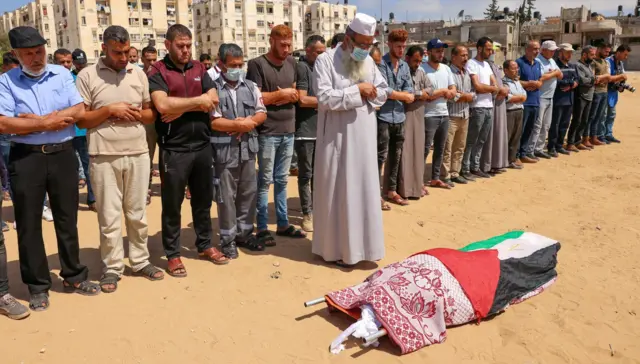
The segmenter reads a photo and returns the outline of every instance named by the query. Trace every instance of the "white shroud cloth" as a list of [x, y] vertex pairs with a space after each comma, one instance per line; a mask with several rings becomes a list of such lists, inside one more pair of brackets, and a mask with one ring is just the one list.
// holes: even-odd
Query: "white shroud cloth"
[[344, 69], [342, 57], [351, 57], [339, 46], [319, 56], [315, 64], [318, 106], [317, 136], [314, 169], [314, 189], [313, 198], [314, 230], [312, 252], [323, 257], [325, 261], [341, 260], [348, 264], [355, 264], [361, 261], [376, 261], [382, 259], [385, 253], [377, 160], [377, 123], [375, 108], [383, 105], [387, 98], [387, 84], [370, 56], [364, 61], [367, 71], [362, 82], [372, 83], [377, 89], [377, 97], [373, 100], [363, 100], [356, 82], [351, 81]]

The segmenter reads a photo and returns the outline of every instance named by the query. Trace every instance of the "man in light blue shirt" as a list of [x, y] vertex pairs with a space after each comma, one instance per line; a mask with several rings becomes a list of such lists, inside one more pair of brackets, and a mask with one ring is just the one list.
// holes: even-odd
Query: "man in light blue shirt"
[[529, 150], [534, 150], [534, 157], [549, 159], [552, 157], [543, 150], [552, 120], [553, 100], [558, 79], [562, 79], [563, 75], [553, 58], [555, 52], [558, 48], [554, 41], [544, 41], [541, 46], [541, 51], [536, 60], [540, 63], [541, 67], [542, 75], [540, 79], [542, 85], [539, 90], [540, 94], [539, 112], [531, 134]]
[[11, 185], [14, 198], [14, 207], [17, 229], [21, 275], [31, 294], [30, 305], [32, 310], [42, 311], [49, 307], [48, 292], [52, 284], [42, 235], [41, 208], [45, 194], [49, 194], [55, 221], [62, 279], [65, 290], [86, 295], [97, 295], [100, 291], [97, 285], [88, 281], [88, 268], [80, 263], [77, 224], [78, 201], [77, 174], [78, 164], [71, 141], [75, 135], [74, 124], [84, 111], [83, 100], [76, 88], [71, 74], [63, 66], [46, 64], [45, 41], [35, 28], [20, 26], [9, 31], [10, 43], [22, 66], [0, 76], [0, 133], [14, 134], [10, 155]]

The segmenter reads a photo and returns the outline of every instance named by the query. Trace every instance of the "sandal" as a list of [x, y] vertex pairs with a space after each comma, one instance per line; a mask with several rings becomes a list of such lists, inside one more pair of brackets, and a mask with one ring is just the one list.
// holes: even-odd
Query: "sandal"
[[[172, 258], [168, 260], [168, 262], [167, 273], [173, 277], [179, 278], [186, 277], [187, 273], [186, 269], [184, 265], [181, 261], [180, 257], [176, 257], [178, 258]], [[176, 272], [180, 270], [183, 272]]]
[[237, 245], [241, 247], [245, 248], [251, 251], [264, 251], [266, 246], [265, 245], [264, 239], [262, 240], [259, 239], [254, 236], [252, 236], [245, 242], [238, 242]]
[[86, 185], [86, 180], [84, 179], [80, 179], [78, 184], [78, 188], [81, 189], [83, 189]]
[[[101, 278], [99, 284], [101, 290], [105, 293], [112, 293], [116, 291], [118, 287], [118, 281], [121, 279], [117, 274], [113, 273], [105, 273]], [[105, 288], [108, 286], [113, 286], [113, 288]]]
[[382, 211], [389, 211], [391, 210], [391, 206], [382, 199], [381, 200], [381, 207]]
[[29, 303], [29, 308], [35, 312], [39, 312], [47, 310], [50, 306], [49, 297], [48, 293], [38, 293], [31, 295]]
[[[164, 278], [164, 274], [161, 270], [150, 263], [138, 271], [134, 272], [134, 275], [139, 276], [141, 276], [150, 280], [151, 281], [156, 281], [163, 280]], [[159, 277], [155, 277], [157, 273], [162, 273]]]
[[306, 233], [302, 230], [300, 229], [296, 229], [296, 227], [292, 225], [291, 225], [284, 230], [278, 230], [276, 231], [276, 235], [281, 236], [293, 238], [304, 238], [306, 237]]
[[67, 293], [76, 293], [87, 296], [96, 296], [101, 292], [101, 288], [98, 284], [91, 282], [87, 280], [80, 282], [77, 287], [73, 284], [65, 280], [63, 281], [64, 291]]
[[259, 232], [255, 235], [259, 242], [260, 242], [266, 247], [275, 247], [276, 245], [276, 241], [268, 230], [264, 230], [264, 231]]
[[409, 205], [409, 202], [403, 199], [400, 195], [396, 194], [392, 197], [387, 199], [389, 200], [388, 201], [401, 206], [405, 206]]
[[211, 247], [199, 253], [199, 258], [202, 259], [207, 260], [217, 265], [225, 265], [229, 263], [230, 259], [228, 258], [221, 252], [217, 249], [213, 247]]
[[451, 189], [451, 186], [450, 186], [446, 183], [440, 180], [432, 180], [430, 184], [430, 187], [434, 188]]

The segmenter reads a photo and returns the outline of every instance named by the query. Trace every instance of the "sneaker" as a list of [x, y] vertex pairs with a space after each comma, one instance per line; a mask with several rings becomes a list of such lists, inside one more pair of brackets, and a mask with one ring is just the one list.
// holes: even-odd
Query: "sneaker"
[[555, 150], [551, 150], [550, 152], [549, 150], [547, 154], [554, 158], [558, 158], [558, 154]]
[[468, 181], [474, 182], [475, 180], [476, 182], [476, 177], [472, 174], [469, 172], [463, 172], [461, 176]]
[[548, 154], [544, 152], [535, 152], [534, 155], [535, 157], [547, 159], [551, 159], [551, 156]]
[[45, 206], [43, 209], [42, 217], [45, 221], [50, 222], [51, 222], [54, 220], [51, 209], [49, 207]]
[[301, 225], [303, 230], [306, 232], [313, 232], [313, 219], [311, 214], [306, 214], [303, 216], [303, 220]]
[[451, 179], [451, 182], [453, 182], [457, 184], [468, 184], [468, 180], [461, 176], [456, 176]]
[[8, 232], [10, 229], [8, 225], [5, 221], [2, 221], [1, 225], [2, 231], [3, 232]]
[[606, 144], [607, 145], [612, 143], [604, 137], [598, 137], [598, 140], [602, 143]]
[[557, 153], [565, 155], [570, 155], [570, 152], [563, 148], [561, 148], [557, 150]]
[[536, 162], [540, 161], [540, 158], [538, 157], [534, 154], [528, 154], [527, 157], [536, 161]]
[[476, 171], [471, 171], [472, 174], [479, 177], [484, 178], [488, 178], [492, 177], [488, 174], [480, 170], [474, 170]]
[[4, 296], [0, 297], [0, 313], [6, 316], [11, 319], [18, 320], [23, 319], [29, 316], [30, 312], [28, 308], [22, 304], [17, 301], [14, 297], [9, 294], [5, 294]]
[[608, 136], [604, 138], [607, 138], [605, 139], [612, 143], [620, 143], [622, 142], [613, 136]]

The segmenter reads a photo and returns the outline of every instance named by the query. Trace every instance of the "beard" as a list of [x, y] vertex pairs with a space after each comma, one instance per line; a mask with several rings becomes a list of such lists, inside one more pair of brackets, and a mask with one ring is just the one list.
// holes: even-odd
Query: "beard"
[[349, 79], [354, 82], [358, 82], [364, 80], [366, 75], [365, 61], [358, 62], [353, 59], [349, 53], [349, 52], [345, 51], [342, 59], [343, 67], [346, 72]]

